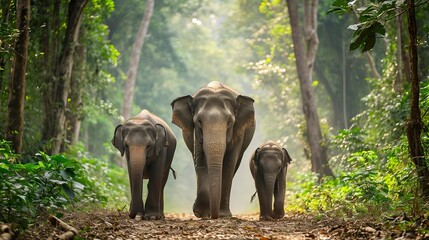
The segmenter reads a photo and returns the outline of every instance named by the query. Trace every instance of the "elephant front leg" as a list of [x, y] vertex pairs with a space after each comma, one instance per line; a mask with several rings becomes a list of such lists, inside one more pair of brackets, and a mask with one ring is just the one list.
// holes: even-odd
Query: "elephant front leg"
[[150, 167], [149, 172], [148, 193], [145, 206], [145, 210], [144, 219], [147, 220], [159, 220], [165, 218], [162, 210], [163, 208], [162, 203], [163, 205], [163, 193], [164, 161], [162, 160], [165, 156], [165, 154], [161, 154]]
[[230, 197], [232, 185], [233, 178], [241, 162], [242, 153], [240, 153], [243, 142], [243, 137], [237, 141], [232, 149], [226, 152], [224, 159], [222, 173], [222, 190], [220, 210], [220, 217], [232, 217], [232, 214], [230, 210]]
[[282, 171], [279, 176], [276, 182], [274, 192], [274, 218], [279, 219], [283, 218], [285, 214], [284, 208], [285, 194], [286, 188], [285, 175], [284, 171]]
[[[139, 171], [133, 171], [133, 167], [131, 165], [130, 161], [128, 161], [128, 169], [130, 184], [130, 191], [131, 195], [130, 210], [129, 217], [132, 219], [136, 219], [137, 221], [141, 220], [143, 216], [145, 211], [142, 198], [142, 188], [143, 180], [142, 173], [140, 176]], [[134, 169], [139, 169], [139, 167], [135, 167]], [[137, 176], [136, 178], [134, 175], [135, 173]]]
[[263, 180], [261, 176], [256, 175], [255, 178], [255, 185], [257, 190], [258, 198], [259, 202], [260, 212], [259, 220], [264, 221], [268, 221], [272, 220], [272, 218], [270, 214], [269, 207], [271, 208], [271, 203], [268, 202], [268, 194], [269, 194], [265, 188], [265, 185]]
[[196, 173], [197, 181], [197, 196], [193, 206], [193, 211], [195, 216], [199, 218], [206, 219], [210, 219], [209, 191], [208, 173], [206, 160], [200, 144], [195, 144], [194, 149], [195, 149], [194, 156], [194, 164]]

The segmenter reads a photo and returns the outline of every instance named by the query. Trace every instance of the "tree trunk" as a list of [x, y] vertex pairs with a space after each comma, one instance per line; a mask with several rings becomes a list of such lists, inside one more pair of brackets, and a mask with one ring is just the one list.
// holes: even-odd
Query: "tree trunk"
[[17, 0], [16, 8], [17, 20], [17, 28], [19, 32], [18, 37], [15, 42], [14, 48], [15, 54], [12, 73], [9, 85], [9, 92], [8, 105], [6, 129], [6, 139], [10, 140], [15, 153], [20, 154], [22, 153], [22, 142], [24, 126], [24, 111], [25, 89], [27, 54], [29, 38], [30, 5], [30, 0]]
[[53, 121], [53, 139], [51, 151], [51, 154], [58, 154], [63, 142], [63, 136], [65, 132], [65, 117], [67, 101], [69, 95], [71, 78], [71, 74], [73, 66], [73, 56], [78, 36], [81, 20], [82, 13], [85, 6], [88, 2], [88, 0], [71, 0], [69, 4], [68, 11], [67, 27], [66, 30], [62, 45], [62, 49], [60, 54], [59, 59], [54, 71], [54, 100], [53, 105], [54, 115], [54, 119], [45, 119], [48, 121]]
[[369, 53], [371, 52], [365, 52], [365, 57], [367, 58], [369, 67], [370, 67], [371, 72], [374, 78], [379, 79], [381, 78], [381, 76], [378, 71], [376, 67], [375, 62], [373, 56]]
[[129, 67], [127, 74], [127, 79], [125, 83], [124, 90], [123, 102], [122, 111], [122, 116], [126, 119], [130, 118], [133, 98], [134, 93], [134, 89], [141, 53], [142, 48], [147, 32], [153, 12], [154, 6], [154, 0], [147, 0], [146, 3], [144, 15], [141, 21], [138, 33], [137, 34], [132, 48], [130, 60]]
[[423, 150], [421, 139], [421, 133], [423, 126], [419, 104], [419, 79], [417, 65], [418, 67], [417, 44], [417, 31], [415, 13], [415, 5], [414, 0], [407, 0], [408, 27], [410, 43], [409, 49], [410, 53], [410, 75], [411, 85], [410, 108], [411, 109], [410, 116], [407, 125], [407, 136], [410, 154], [415, 165], [420, 182], [422, 195], [427, 199], [429, 196], [429, 171], [425, 161], [424, 148]]
[[320, 178], [324, 176], [333, 176], [333, 173], [328, 164], [327, 153], [327, 147], [323, 145], [320, 125], [311, 85], [313, 68], [319, 42], [317, 34], [317, 14], [318, 0], [306, 0], [304, 3], [304, 30], [305, 36], [302, 35], [299, 23], [298, 4], [296, 0], [287, 0], [287, 6], [290, 19], [296, 64], [300, 86], [304, 114], [306, 119], [308, 143], [310, 148], [311, 154], [312, 171], [318, 173]]
[[[58, 49], [60, 45], [60, 39], [59, 35], [60, 29], [60, 10], [61, 0], [55, 0], [52, 5], [52, 0], [40, 0], [36, 2], [41, 12], [41, 17], [43, 17], [41, 25], [44, 25], [46, 29], [46, 33], [45, 37], [40, 37], [40, 44], [42, 52], [44, 53], [43, 60], [40, 64], [40, 69], [44, 69], [41, 75], [45, 82], [45, 85], [42, 85], [41, 92], [43, 96], [44, 119], [42, 133], [42, 142], [45, 144], [52, 140], [54, 133], [54, 122], [53, 120], [55, 117], [53, 109], [54, 103], [54, 91], [55, 93], [54, 84], [54, 67], [58, 58]], [[47, 148], [45, 151], [49, 151]]]
[[346, 45], [345, 41], [342, 45], [342, 97], [343, 115], [344, 129], [348, 129], [347, 101], [347, 88], [346, 65]]
[[[9, 23], [10, 9], [12, 0], [8, 0], [4, 2], [2, 0], [0, 7], [2, 7], [2, 12], [1, 21], [2, 25], [7, 26]], [[7, 60], [7, 58], [6, 54], [2, 54], [0, 57], [0, 89], [4, 89], [3, 87], [3, 83], [6, 77], [5, 72]], [[5, 49], [7, 45], [7, 41], [2, 41], [0, 47], [0, 49]], [[1, 106], [1, 99], [0, 97], [0, 108]]]
[[[74, 63], [75, 62], [73, 69], [71, 78], [70, 93], [69, 112], [67, 112], [67, 139], [69, 143], [73, 146], [77, 144], [79, 137], [80, 128], [81, 124], [81, 113], [83, 105], [82, 100], [82, 82], [86, 77], [85, 73], [86, 59], [86, 47], [80, 43], [76, 48], [74, 59], [75, 57]], [[79, 38], [82, 39], [85, 34], [84, 28], [82, 28], [79, 35]]]
[[397, 63], [396, 72], [396, 78], [394, 84], [394, 88], [396, 92], [400, 95], [402, 95], [402, 82], [403, 76], [402, 72], [403, 68], [402, 55], [403, 57], [402, 48], [402, 13], [401, 15], [402, 9], [397, 7], [396, 12], [397, 16], [396, 17], [396, 46], [397, 50], [396, 59]]

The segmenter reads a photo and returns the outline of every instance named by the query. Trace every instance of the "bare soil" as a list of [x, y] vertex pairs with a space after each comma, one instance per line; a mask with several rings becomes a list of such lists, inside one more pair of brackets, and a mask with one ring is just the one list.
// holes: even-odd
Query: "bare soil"
[[[129, 218], [126, 211], [118, 211], [96, 210], [98, 211], [69, 213], [60, 219], [78, 230], [79, 234], [75, 239], [115, 239], [119, 240], [134, 239], [256, 239], [264, 240], [269, 239], [429, 239], [429, 235], [415, 231], [402, 231], [396, 224], [377, 223], [373, 221], [357, 220], [344, 220], [325, 217], [323, 218], [302, 214], [288, 214], [284, 219], [276, 221], [258, 221], [258, 214], [248, 215], [238, 215], [232, 218], [212, 220], [201, 220], [190, 214], [166, 214], [165, 220], [149, 221], [137, 221]], [[46, 217], [40, 219], [25, 232], [19, 235], [17, 239], [57, 239], [64, 231], [51, 225]]]

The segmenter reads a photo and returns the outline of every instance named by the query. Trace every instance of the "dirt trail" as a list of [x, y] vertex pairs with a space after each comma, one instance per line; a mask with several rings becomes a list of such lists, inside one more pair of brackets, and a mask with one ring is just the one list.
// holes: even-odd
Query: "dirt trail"
[[[367, 239], [395, 239], [399, 237], [404, 240], [407, 236], [400, 232], [387, 231], [384, 226], [370, 222], [360, 221], [347, 221], [332, 219], [318, 220], [312, 215], [290, 214], [280, 221], [258, 221], [258, 215], [238, 215], [232, 218], [215, 220], [200, 220], [189, 214], [166, 214], [166, 219], [158, 221], [137, 221], [129, 219], [126, 212], [95, 211], [95, 212], [65, 214], [62, 220], [79, 230], [79, 235], [76, 239], [115, 239], [119, 240], [134, 239], [251, 239]], [[38, 224], [33, 225], [30, 230], [20, 235], [18, 239], [53, 239], [65, 232], [52, 226], [48, 222], [41, 219]], [[420, 238], [416, 234], [411, 239]]]

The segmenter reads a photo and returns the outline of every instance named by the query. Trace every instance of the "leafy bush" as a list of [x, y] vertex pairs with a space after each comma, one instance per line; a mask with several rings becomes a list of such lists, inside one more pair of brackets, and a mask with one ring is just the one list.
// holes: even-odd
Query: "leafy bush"
[[[295, 206], [295, 210], [316, 211], [323, 213], [350, 217], [357, 215], [378, 217], [383, 215], [408, 213], [413, 215], [418, 214], [427, 207], [419, 196], [419, 188], [414, 166], [407, 156], [407, 145], [405, 139], [399, 139], [400, 144], [390, 148], [354, 151], [353, 150], [369, 147], [365, 144], [361, 144], [361, 131], [354, 129], [339, 134], [336, 138], [342, 138], [343, 147], [352, 151], [345, 155], [344, 160], [340, 162], [340, 170], [335, 178], [324, 178], [319, 184], [313, 175], [303, 177], [295, 187], [295, 192], [289, 205]], [[350, 147], [349, 144], [353, 145], [356, 141], [355, 147]], [[357, 134], [353, 138], [350, 133]]]
[[37, 216], [46, 212], [55, 212], [69, 209], [78, 205], [83, 206], [89, 202], [93, 206], [113, 206], [128, 202], [126, 198], [127, 194], [125, 182], [126, 174], [124, 170], [117, 168], [110, 168], [107, 162], [95, 159], [91, 159], [85, 157], [78, 159], [70, 155], [57, 155], [49, 156], [42, 152], [38, 153], [32, 158], [33, 162], [22, 164], [16, 162], [17, 157], [10, 149], [9, 143], [3, 140], [0, 143], [0, 188], [0, 221], [12, 223], [17, 223], [24, 228]]

